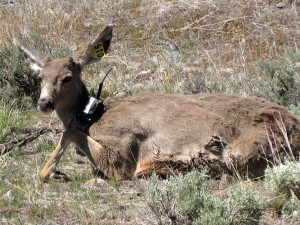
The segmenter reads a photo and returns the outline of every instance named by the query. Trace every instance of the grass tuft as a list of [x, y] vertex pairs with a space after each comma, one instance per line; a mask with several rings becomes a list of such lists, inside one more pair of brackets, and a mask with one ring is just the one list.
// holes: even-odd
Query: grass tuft
[[19, 131], [28, 127], [30, 123], [28, 118], [30, 117], [28, 113], [21, 108], [17, 108], [16, 106], [16, 102], [8, 103], [6, 103], [2, 101], [0, 108], [0, 142], [2, 142], [3, 138], [9, 133], [13, 131]]

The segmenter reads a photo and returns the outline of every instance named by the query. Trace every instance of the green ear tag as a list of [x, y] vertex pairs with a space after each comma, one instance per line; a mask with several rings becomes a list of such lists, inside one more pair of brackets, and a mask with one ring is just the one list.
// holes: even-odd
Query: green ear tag
[[95, 45], [93, 49], [90, 53], [90, 56], [93, 58], [98, 59], [103, 58], [105, 57], [105, 53], [102, 43], [99, 43]]

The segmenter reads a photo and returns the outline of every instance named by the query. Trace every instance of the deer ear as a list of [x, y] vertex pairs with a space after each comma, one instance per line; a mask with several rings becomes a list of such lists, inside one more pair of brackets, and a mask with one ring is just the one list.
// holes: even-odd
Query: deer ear
[[21, 42], [14, 38], [13, 41], [13, 42], [18, 49], [23, 53], [26, 59], [30, 66], [30, 68], [36, 71], [40, 71], [50, 59], [49, 57], [37, 51], [24, 47], [24, 46]]
[[104, 58], [109, 48], [112, 37], [112, 33], [113, 29], [112, 25], [108, 25], [108, 26], [90, 42], [77, 51], [74, 57], [75, 61], [83, 68], [88, 65], [99, 61], [103, 58]]

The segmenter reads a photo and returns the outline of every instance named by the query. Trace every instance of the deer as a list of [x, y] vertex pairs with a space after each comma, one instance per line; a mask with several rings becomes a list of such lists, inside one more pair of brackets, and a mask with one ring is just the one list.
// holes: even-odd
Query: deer
[[74, 144], [81, 154], [87, 157], [93, 167], [100, 172], [106, 178], [121, 180], [147, 176], [154, 172], [159, 175], [166, 176], [189, 172], [194, 169], [200, 170], [208, 168], [209, 174], [216, 177], [223, 173], [232, 174], [238, 173], [256, 177], [263, 176], [265, 169], [280, 162], [285, 157], [297, 157], [300, 149], [300, 125], [298, 120], [288, 112], [286, 108], [258, 97], [243, 97], [232, 95], [213, 93], [203, 93], [187, 95], [156, 93], [142, 93], [122, 98], [107, 97], [101, 104], [95, 119], [86, 126], [78, 126], [82, 123], [80, 115], [91, 103], [91, 97], [81, 78], [82, 71], [89, 65], [100, 61], [109, 50], [113, 34], [113, 29], [112, 25], [108, 25], [99, 34], [76, 51], [73, 57], [54, 59], [43, 53], [26, 47], [18, 40], [14, 38], [13, 42], [22, 53], [32, 69], [39, 72], [41, 91], [37, 106], [42, 113], [50, 113], [55, 111], [64, 126], [64, 131], [55, 149], [39, 174], [43, 183], [53, 179], [67, 179], [67, 175], [57, 170], [57, 166], [64, 153], [70, 144]]

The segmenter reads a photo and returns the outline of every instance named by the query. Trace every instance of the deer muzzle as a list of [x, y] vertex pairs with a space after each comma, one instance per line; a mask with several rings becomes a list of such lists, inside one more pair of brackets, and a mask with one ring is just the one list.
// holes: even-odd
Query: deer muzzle
[[39, 110], [45, 113], [48, 113], [53, 111], [55, 107], [54, 104], [54, 102], [50, 99], [42, 98], [41, 97], [38, 101], [37, 105]]

